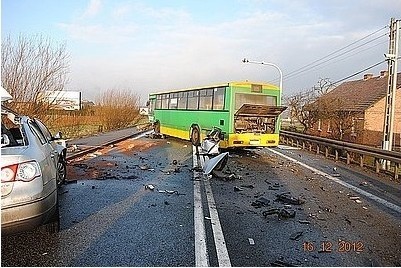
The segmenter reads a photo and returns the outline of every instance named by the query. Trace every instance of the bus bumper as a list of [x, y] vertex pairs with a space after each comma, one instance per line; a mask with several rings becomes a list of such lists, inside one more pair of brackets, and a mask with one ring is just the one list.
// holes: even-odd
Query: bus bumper
[[223, 148], [247, 147], [274, 147], [278, 146], [279, 142], [279, 134], [267, 134], [247, 133], [241, 134], [228, 134], [228, 140], [220, 141], [220, 147]]

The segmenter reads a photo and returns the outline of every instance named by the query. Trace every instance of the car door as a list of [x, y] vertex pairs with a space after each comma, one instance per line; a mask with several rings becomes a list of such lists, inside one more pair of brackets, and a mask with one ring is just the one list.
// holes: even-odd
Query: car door
[[43, 162], [41, 165], [43, 178], [45, 183], [53, 179], [57, 179], [57, 165], [58, 157], [57, 150], [52, 146], [51, 139], [48, 135], [44, 133], [38, 124], [38, 122], [35, 118], [34, 120], [30, 120], [29, 124], [35, 136], [39, 139], [41, 144], [39, 148], [44, 157]]

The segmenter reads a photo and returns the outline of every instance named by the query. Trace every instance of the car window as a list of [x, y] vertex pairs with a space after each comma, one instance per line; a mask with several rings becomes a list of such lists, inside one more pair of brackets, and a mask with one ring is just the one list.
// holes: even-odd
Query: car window
[[35, 121], [31, 120], [30, 120], [28, 124], [29, 124], [30, 128], [34, 134], [40, 141], [43, 144], [47, 143], [46, 137], [44, 135]]
[[51, 141], [53, 138], [52, 134], [50, 132], [46, 126], [39, 120], [35, 118], [36, 119], [34, 119], [41, 131], [48, 141]]

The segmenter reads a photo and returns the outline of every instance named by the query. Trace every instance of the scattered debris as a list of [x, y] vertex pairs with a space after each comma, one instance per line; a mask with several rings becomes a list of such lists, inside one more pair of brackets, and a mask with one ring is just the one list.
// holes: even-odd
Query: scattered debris
[[299, 238], [303, 235], [303, 231], [298, 231], [300, 232], [293, 233], [290, 237], [291, 240], [299, 240]]
[[255, 245], [255, 243], [254, 239], [250, 238], [248, 238], [249, 244], [251, 245]]
[[280, 259], [273, 262], [271, 262], [271, 266], [276, 267], [296, 267], [296, 265], [283, 261], [281, 257]]
[[299, 220], [298, 222], [301, 224], [310, 224], [310, 221], [306, 220]]
[[368, 186], [368, 182], [364, 181], [359, 184], [361, 186]]
[[178, 163], [178, 161], [177, 160], [173, 160], [172, 163], [173, 165], [177, 165]]
[[267, 217], [269, 215], [277, 214], [279, 218], [294, 218], [296, 213], [296, 211], [292, 209], [282, 208], [274, 208], [267, 210], [262, 213], [264, 217]]
[[288, 193], [281, 193], [283, 194], [279, 194], [276, 196], [279, 201], [289, 204], [300, 205], [306, 203], [304, 202], [306, 201], [299, 198], [300, 197], [296, 198], [292, 196]]
[[356, 196], [349, 196], [350, 200], [355, 200], [353, 201], [360, 199], [360, 197]]
[[72, 165], [75, 167], [86, 169], [88, 168], [88, 165], [83, 163], [77, 163]]
[[139, 166], [140, 169], [143, 170], [149, 170], [150, 169], [149, 165], [146, 164], [144, 165]]
[[150, 184], [146, 185], [144, 185], [145, 189], [153, 191], [155, 189], [154, 185]]
[[158, 190], [159, 193], [164, 193], [168, 195], [176, 194], [177, 195], [186, 195], [182, 193], [180, 193], [176, 190]]
[[154, 133], [154, 132], [149, 134], [148, 133], [147, 138], [154, 139], [163, 139], [165, 138], [163, 134], [159, 133]]
[[241, 185], [241, 187], [252, 189], [255, 187], [252, 185]]
[[251, 203], [251, 204], [253, 207], [258, 208], [265, 207], [270, 205], [270, 200], [267, 199], [263, 197], [261, 197], [259, 198]]
[[244, 189], [238, 186], [234, 186], [234, 191], [236, 192], [241, 191], [245, 190]]

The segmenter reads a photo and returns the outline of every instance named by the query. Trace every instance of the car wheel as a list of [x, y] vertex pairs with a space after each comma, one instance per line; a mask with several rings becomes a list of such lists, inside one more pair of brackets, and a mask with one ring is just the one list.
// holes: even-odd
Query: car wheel
[[155, 123], [154, 121], [153, 129], [154, 127], [154, 132], [156, 133], [160, 133], [160, 122], [158, 119]]
[[66, 178], [67, 169], [65, 160], [61, 159], [60, 160], [57, 165], [57, 185], [60, 186], [65, 182]]
[[190, 140], [193, 145], [195, 146], [199, 146], [201, 144], [200, 137], [200, 130], [198, 125], [193, 125], [191, 128], [190, 136]]

